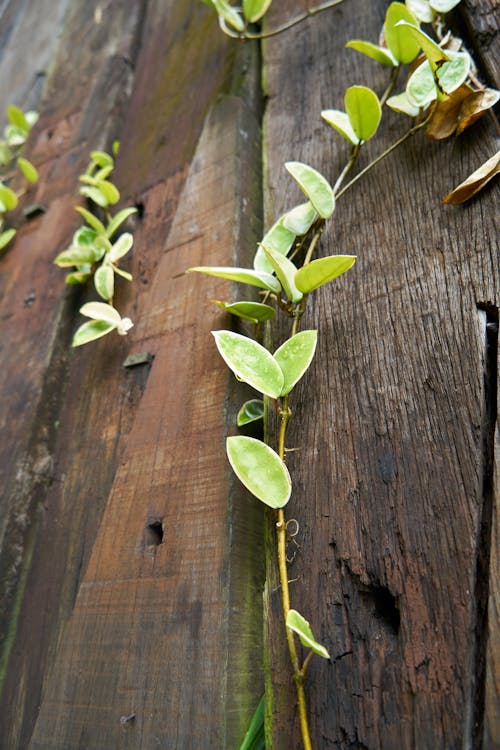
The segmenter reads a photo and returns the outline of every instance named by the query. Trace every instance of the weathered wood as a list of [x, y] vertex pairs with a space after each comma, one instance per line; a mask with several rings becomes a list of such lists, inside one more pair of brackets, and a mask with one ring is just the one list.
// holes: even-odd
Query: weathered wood
[[[498, 259], [493, 241], [493, 193], [487, 190], [478, 200], [452, 211], [440, 205], [440, 198], [491, 154], [492, 139], [486, 122], [460, 140], [437, 144], [416, 137], [342, 198], [322, 240], [321, 253], [355, 253], [359, 259], [350, 274], [318, 292], [303, 327], [320, 327], [319, 353], [294, 399], [289, 446], [300, 449], [290, 454], [289, 464], [296, 488], [287, 513], [300, 523], [300, 551], [290, 571], [292, 600], [333, 656], [330, 664], [314, 660], [307, 675], [315, 748], [438, 748], [479, 747], [480, 657], [485, 641], [479, 622], [485, 575], [481, 524], [485, 518], [483, 434], [485, 341], [477, 307], [480, 302], [498, 306]], [[289, 159], [308, 162], [334, 180], [348, 157], [347, 145], [319, 119], [321, 108], [342, 107], [344, 90], [349, 84], [366, 82], [380, 92], [386, 86], [386, 73], [372, 62], [342, 47], [349, 38], [377, 39], [386, 5], [351, 1], [306, 22], [284, 36], [264, 43], [264, 59], [268, 101], [265, 119], [266, 225], [301, 198], [282, 166]], [[271, 722], [273, 749], [299, 748], [294, 692], [284, 650], [278, 590], [273, 589], [268, 606], [274, 618], [269, 637], [270, 678], [274, 688]], [[385, 136], [366, 146], [360, 166], [395, 139], [403, 126], [396, 115], [388, 114]], [[299, 4], [287, 2], [277, 12], [291, 15]]]

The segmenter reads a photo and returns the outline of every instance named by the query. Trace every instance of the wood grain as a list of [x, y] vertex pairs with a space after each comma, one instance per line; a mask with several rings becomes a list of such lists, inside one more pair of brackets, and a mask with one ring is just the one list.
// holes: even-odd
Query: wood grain
[[[322, 240], [321, 254], [354, 253], [359, 259], [350, 274], [318, 292], [302, 326], [319, 328], [319, 353], [295, 397], [288, 445], [297, 449], [288, 460], [295, 487], [287, 514], [300, 522], [300, 552], [290, 571], [293, 601], [333, 656], [330, 664], [318, 659], [309, 667], [308, 688], [315, 748], [444, 748], [473, 746], [478, 637], [477, 565], [481, 537], [483, 453], [482, 445], [484, 338], [477, 306], [482, 301], [498, 306], [498, 258], [494, 241], [492, 191], [454, 212], [440, 205], [441, 197], [491, 154], [492, 136], [485, 123], [463, 139], [438, 145], [415, 138], [342, 198]], [[349, 38], [377, 39], [386, 3], [348, 2], [303, 24], [286, 36], [264, 43], [267, 106], [265, 115], [266, 225], [302, 198], [282, 167], [290, 158], [312, 164], [333, 181], [348, 157], [347, 145], [319, 119], [321, 108], [343, 108], [343, 92], [349, 84], [367, 82], [378, 91], [384, 90], [386, 73], [368, 60], [342, 47]], [[299, 747], [293, 691], [283, 648], [277, 590], [272, 590], [267, 609], [275, 616], [268, 640], [273, 694], [272, 747], [281, 750]], [[402, 127], [390, 113], [378, 144], [368, 144], [359, 166], [396, 138]], [[293, 13], [298, 4], [288, 3], [283, 11]]]

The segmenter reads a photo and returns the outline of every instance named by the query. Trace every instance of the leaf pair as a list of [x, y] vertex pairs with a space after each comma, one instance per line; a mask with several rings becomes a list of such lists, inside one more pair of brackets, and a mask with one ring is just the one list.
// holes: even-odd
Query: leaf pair
[[217, 347], [227, 365], [240, 380], [247, 383], [260, 392], [274, 399], [287, 395], [309, 367], [315, 352], [317, 340], [317, 331], [309, 330], [298, 333], [283, 344], [273, 355], [260, 344], [242, 335], [229, 331], [212, 331]]
[[224, 31], [233, 30], [239, 33], [244, 32], [248, 23], [254, 23], [261, 19], [271, 5], [272, 0], [243, 0], [241, 11], [232, 5], [226, 0], [212, 0], [213, 5], [218, 14], [221, 27]]
[[385, 18], [383, 28], [383, 36], [386, 46], [378, 45], [359, 39], [352, 40], [347, 43], [346, 47], [354, 49], [384, 65], [394, 67], [412, 62], [417, 56], [419, 49], [418, 43], [406, 29], [398, 25], [401, 20], [414, 24], [418, 24], [417, 18], [405, 4], [398, 2], [392, 2], [389, 6]]
[[370, 139], [376, 132], [380, 123], [382, 113], [378, 97], [369, 87], [355, 85], [348, 88], [345, 93], [344, 102], [346, 111], [334, 110], [324, 110], [320, 113], [324, 120], [354, 146]]
[[83, 324], [78, 328], [73, 337], [72, 346], [76, 347], [100, 338], [113, 330], [117, 330], [120, 335], [126, 335], [133, 325], [132, 321], [128, 317], [122, 318], [117, 310], [109, 304], [98, 302], [85, 303], [79, 312], [92, 320]]

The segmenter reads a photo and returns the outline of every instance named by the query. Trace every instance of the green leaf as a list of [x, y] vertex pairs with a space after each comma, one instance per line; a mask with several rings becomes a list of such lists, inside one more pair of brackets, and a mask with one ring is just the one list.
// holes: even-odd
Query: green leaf
[[274, 358], [282, 370], [284, 377], [284, 383], [280, 396], [285, 396], [290, 392], [303, 375], [308, 368], [313, 358], [315, 352], [317, 341], [317, 330], [306, 330], [296, 334], [282, 344], [274, 354]]
[[120, 226], [125, 222], [128, 217], [136, 213], [137, 213], [137, 208], [133, 207], [123, 209], [116, 214], [110, 221], [106, 228], [106, 233], [107, 237], [111, 239]]
[[239, 379], [247, 383], [260, 392], [274, 398], [278, 398], [283, 387], [284, 377], [279, 366], [269, 351], [255, 341], [239, 334], [229, 331], [212, 331], [219, 352], [228, 366]]
[[96, 270], [94, 276], [94, 284], [97, 292], [104, 300], [108, 300], [112, 299], [114, 292], [114, 275], [112, 267], [109, 264], [105, 263]]
[[12, 239], [16, 233], [16, 229], [10, 228], [0, 233], [0, 251], [2, 251]]
[[291, 492], [291, 481], [287, 468], [276, 452], [260, 440], [244, 436], [234, 436], [227, 438], [226, 445], [227, 454], [231, 465], [238, 478], [253, 495], [272, 508], [280, 508], [285, 506], [289, 499]]
[[107, 166], [101, 168], [95, 173], [94, 178], [94, 179], [98, 182], [102, 180], [106, 180], [108, 176], [112, 173], [113, 170], [113, 166]]
[[450, 60], [449, 55], [430, 37], [421, 30], [418, 26], [413, 23], [409, 23], [405, 20], [400, 20], [397, 25], [397, 29], [405, 30], [413, 37], [415, 41], [422, 49], [426, 57], [431, 62], [431, 67], [434, 71], [439, 63]]
[[223, 301], [213, 300], [218, 306], [231, 314], [255, 323], [264, 322], [271, 319], [275, 316], [275, 311], [273, 307], [262, 303], [246, 301], [232, 303], [228, 303]]
[[109, 252], [109, 256], [110, 260], [114, 263], [123, 257], [128, 253], [131, 248], [133, 244], [133, 235], [129, 233], [125, 233], [120, 236], [118, 240], [114, 243]]
[[266, 750], [265, 745], [264, 711], [265, 703], [265, 694], [261, 699], [255, 712], [252, 718], [244, 739], [239, 749], [240, 750]]
[[287, 615], [286, 622], [286, 626], [297, 634], [303, 646], [310, 649], [316, 654], [326, 659], [330, 658], [327, 649], [316, 641], [309, 623], [297, 610], [290, 609]]
[[38, 112], [30, 110], [24, 113], [25, 115], [26, 120], [28, 124], [30, 130], [39, 120], [39, 116]]
[[100, 320], [92, 320], [81, 325], [77, 330], [74, 335], [72, 343], [72, 347], [77, 347], [97, 339], [105, 335], [116, 328], [116, 325]]
[[431, 23], [435, 17], [435, 13], [430, 5], [429, 0], [406, 0], [406, 4], [409, 9], [414, 15], [417, 20], [424, 23]]
[[394, 56], [389, 49], [380, 46], [367, 41], [355, 39], [347, 42], [345, 46], [355, 50], [371, 58], [384, 65], [394, 67], [398, 65], [398, 61]]
[[367, 141], [374, 135], [378, 128], [381, 118], [381, 108], [379, 100], [374, 91], [367, 87], [355, 85], [348, 88], [345, 93], [345, 105], [346, 111], [353, 129], [358, 138], [363, 141]]
[[5, 166], [11, 161], [12, 157], [11, 151], [5, 141], [0, 141], [0, 165]]
[[[284, 226], [285, 214], [278, 219], [265, 235], [261, 244], [270, 249], [286, 256], [294, 244], [297, 235], [292, 231]], [[253, 263], [255, 269], [260, 272], [273, 273], [273, 268], [264, 253], [261, 246], [259, 246], [255, 255]]]
[[250, 269], [227, 267], [209, 267], [193, 267], [188, 269], [187, 272], [197, 272], [246, 284], [278, 293], [281, 289], [279, 282], [270, 274], [265, 272], [255, 271]]
[[419, 108], [425, 108], [433, 101], [437, 99], [438, 95], [438, 91], [435, 81], [433, 72], [429, 60], [425, 60], [411, 75], [407, 83], [406, 90], [407, 97], [410, 103]]
[[81, 314], [99, 321], [103, 321], [110, 324], [115, 327], [120, 335], [125, 335], [130, 328], [134, 326], [132, 322], [128, 317], [122, 318], [115, 308], [108, 304], [100, 302], [91, 302], [85, 304], [80, 310]]
[[286, 162], [285, 166], [288, 171], [297, 182], [302, 190], [313, 205], [315, 209], [322, 218], [328, 218], [333, 213], [335, 206], [335, 201], [333, 191], [327, 180], [321, 174], [311, 167], [305, 164], [298, 162]]
[[395, 111], [405, 114], [411, 117], [417, 116], [419, 112], [419, 107], [411, 103], [405, 91], [400, 94], [391, 97], [386, 101], [387, 106]]
[[262, 245], [262, 248], [274, 270], [278, 279], [279, 280], [288, 299], [294, 303], [299, 302], [303, 296], [301, 292], [297, 289], [294, 281], [295, 275], [297, 271], [297, 267], [285, 256], [268, 249]]
[[5, 138], [7, 142], [10, 147], [17, 147], [22, 145], [25, 143], [27, 135], [27, 131], [16, 126], [11, 124], [6, 126], [4, 132]]
[[90, 211], [83, 207], [78, 206], [74, 208], [94, 230], [99, 234], [106, 234], [106, 230], [103, 223]]
[[84, 263], [88, 263], [92, 264], [101, 259], [103, 252], [94, 246], [76, 245], [72, 245], [71, 247], [57, 255], [53, 262], [57, 266], [62, 268], [76, 266]]
[[91, 200], [98, 205], [103, 208], [107, 208], [108, 204], [107, 198], [104, 195], [97, 187], [87, 186], [81, 187], [79, 192], [83, 195]]
[[21, 130], [27, 135], [30, 129], [30, 125], [26, 118], [25, 114], [23, 112], [20, 108], [12, 104], [7, 107], [7, 117], [10, 123]]
[[231, 26], [237, 31], [240, 32], [244, 31], [245, 25], [239, 13], [225, 0], [213, 0], [217, 13]]
[[98, 182], [98, 189], [102, 194], [106, 200], [109, 205], [113, 205], [117, 203], [120, 199], [120, 194], [118, 190], [114, 184], [106, 180], [103, 180]]
[[131, 274], [119, 268], [115, 265], [113, 265], [112, 268], [114, 272], [115, 273], [129, 281], [132, 281], [133, 277]]
[[74, 285], [83, 284], [87, 282], [91, 275], [90, 273], [80, 272], [82, 271], [78, 271], [67, 274], [65, 278], [65, 283], [70, 285]]
[[471, 66], [471, 59], [469, 54], [465, 52], [463, 53], [455, 53], [450, 61], [444, 63], [438, 67], [436, 73], [441, 89], [448, 94], [450, 94], [462, 85], [466, 80], [469, 74]]
[[112, 152], [115, 158], [116, 157], [117, 157], [119, 153], [120, 149], [120, 141], [118, 140], [114, 140], [112, 146]]
[[449, 12], [453, 8], [461, 1], [459, 0], [430, 0], [430, 5], [432, 9], [441, 14]]
[[329, 109], [331, 110], [323, 110], [321, 113], [322, 118], [348, 141], [353, 145], [359, 144], [359, 139], [353, 129], [348, 115], [344, 112], [337, 110]]
[[[318, 214], [310, 201], [293, 208], [282, 217], [284, 227], [296, 235], [305, 235], [309, 230], [318, 217]], [[267, 247], [266, 243], [263, 241], [263, 245]]]
[[253, 23], [259, 20], [267, 11], [273, 0], [243, 0], [243, 12], [246, 19], [249, 23]]
[[[17, 207], [18, 203], [18, 199], [16, 193], [11, 189], [2, 183], [0, 183], [0, 202], [4, 207], [3, 211], [9, 211], [13, 210]], [[2, 210], [0, 205], [0, 212]]]
[[101, 151], [91, 151], [90, 157], [100, 168], [107, 167], [114, 167], [114, 160], [111, 155], [105, 152]]
[[402, 21], [414, 25], [418, 30], [418, 24], [417, 20], [413, 14], [403, 3], [397, 2], [392, 2], [387, 10], [384, 25], [385, 40], [389, 49], [398, 62], [405, 64], [413, 61], [416, 57], [420, 48], [420, 43], [408, 29], [398, 24]]
[[264, 402], [260, 399], [253, 399], [244, 403], [240, 409], [237, 416], [237, 426], [241, 427], [245, 425], [261, 419], [264, 417]]
[[96, 244], [97, 234], [95, 230], [87, 226], [83, 226], [76, 230], [73, 236], [72, 246], [73, 245], [92, 246]]
[[319, 287], [349, 270], [356, 260], [356, 256], [346, 255], [336, 255], [314, 260], [298, 270], [295, 279], [296, 287], [305, 294]]
[[36, 183], [38, 179], [39, 175], [37, 170], [32, 163], [23, 157], [19, 157], [17, 160], [17, 165], [28, 182], [32, 183]]

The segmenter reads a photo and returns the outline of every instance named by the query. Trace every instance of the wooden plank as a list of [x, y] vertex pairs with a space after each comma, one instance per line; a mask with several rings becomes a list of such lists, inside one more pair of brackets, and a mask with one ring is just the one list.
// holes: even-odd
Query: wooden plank
[[[320, 328], [319, 353], [294, 401], [289, 446], [301, 449], [290, 454], [289, 465], [297, 487], [287, 514], [300, 520], [300, 553], [291, 568], [292, 602], [311, 622], [316, 635], [332, 654], [332, 662], [313, 661], [307, 680], [314, 746], [324, 748], [399, 748], [474, 747], [477, 656], [478, 591], [484, 464], [482, 441], [484, 338], [476, 306], [483, 301], [498, 306], [498, 259], [493, 242], [493, 194], [487, 190], [478, 201], [454, 210], [440, 205], [440, 198], [491, 154], [493, 145], [487, 122], [461, 140], [435, 144], [415, 138], [341, 199], [322, 241], [321, 253], [355, 253], [359, 259], [352, 273], [316, 294], [315, 308], [307, 314], [303, 326]], [[344, 88], [353, 83], [369, 82], [378, 91], [385, 89], [386, 72], [343, 46], [349, 38], [377, 39], [386, 4], [351, 1], [265, 43], [264, 58], [268, 102], [265, 116], [266, 225], [301, 198], [281, 165], [291, 159], [307, 162], [334, 180], [348, 157], [347, 145], [320, 121], [321, 108], [342, 107]], [[278, 592], [272, 586], [268, 608], [275, 617], [269, 636], [270, 679], [274, 687], [271, 731], [274, 750], [299, 748], [294, 695], [284, 652]], [[394, 139], [401, 130], [396, 115], [387, 114], [389, 132], [376, 144], [367, 144], [360, 167]], [[281, 16], [300, 7], [290, 1], [278, 10]], [[286, 333], [278, 331], [276, 344]]]
[[[258, 569], [262, 565], [256, 542], [261, 526], [261, 510], [256, 502], [236, 503], [236, 494], [227, 495], [227, 470], [223, 448], [225, 418], [221, 410], [229, 380], [209, 339], [208, 329], [221, 326], [223, 316], [207, 302], [197, 305], [193, 302], [226, 295], [228, 283], [183, 274], [187, 266], [207, 261], [230, 262], [235, 244], [243, 235], [234, 223], [254, 177], [240, 156], [243, 142], [250, 150], [258, 144], [256, 127], [239, 98], [222, 98], [207, 120], [171, 232], [136, 333], [136, 345], [155, 354], [153, 367], [116, 476], [94, 549], [44, 693], [41, 711], [30, 747], [34, 749], [75, 746], [82, 736], [91, 748], [168, 746], [187, 747], [235, 747], [248, 715], [248, 692], [254, 692], [260, 667], [258, 657], [249, 658], [249, 651], [259, 649], [258, 620], [250, 616], [260, 595]], [[163, 543], [151, 546], [146, 527], [155, 521], [162, 526]], [[230, 607], [233, 574], [240, 578], [246, 596]], [[133, 713], [136, 718], [123, 727], [119, 717]], [[250, 206], [242, 211], [242, 228], [250, 215]], [[231, 683], [227, 678], [227, 663], [231, 663]]]

